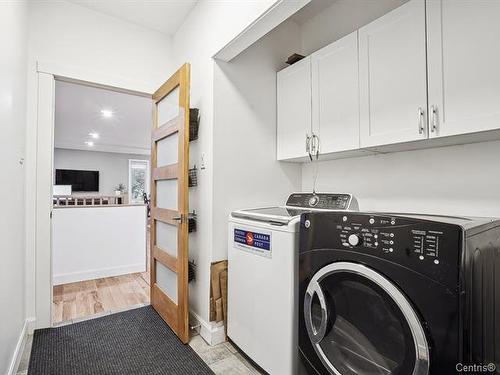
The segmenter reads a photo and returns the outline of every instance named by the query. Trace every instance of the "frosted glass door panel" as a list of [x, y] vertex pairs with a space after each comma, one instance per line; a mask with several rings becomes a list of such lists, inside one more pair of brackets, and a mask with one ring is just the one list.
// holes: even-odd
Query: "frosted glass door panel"
[[177, 304], [177, 274], [169, 269], [159, 262], [156, 262], [156, 283], [161, 290], [175, 303]]
[[167, 253], [172, 256], [177, 257], [177, 250], [178, 240], [177, 233], [178, 231], [177, 226], [164, 223], [160, 221], [156, 221], [156, 244], [159, 248]]
[[158, 118], [158, 126], [162, 125], [176, 117], [179, 113], [179, 86], [171, 92], [163, 99], [157, 104]]
[[156, 199], [157, 207], [162, 208], [168, 209], [177, 210], [178, 206], [178, 180], [161, 180], [157, 182], [157, 188]]
[[178, 163], [178, 144], [179, 140], [178, 133], [175, 133], [157, 142], [157, 166], [159, 167]]

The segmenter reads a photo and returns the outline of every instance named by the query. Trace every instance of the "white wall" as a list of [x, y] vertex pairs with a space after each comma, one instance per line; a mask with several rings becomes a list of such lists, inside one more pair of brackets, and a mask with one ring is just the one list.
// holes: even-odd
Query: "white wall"
[[217, 62], [215, 66], [214, 85], [214, 118], [213, 205], [213, 260], [227, 259], [227, 218], [232, 210], [244, 208], [283, 204], [290, 193], [299, 190], [301, 185], [300, 166], [290, 163], [280, 163], [276, 159], [276, 72], [284, 68], [286, 59], [299, 48], [299, 30], [294, 22], [285, 22], [234, 59], [230, 63]]
[[191, 65], [191, 107], [199, 107], [201, 117], [199, 139], [190, 145], [191, 163], [201, 167], [201, 154], [205, 156], [205, 169], [200, 171], [198, 178], [198, 187], [192, 189], [190, 196], [190, 210], [196, 210], [198, 217], [198, 231], [190, 236], [190, 258], [195, 260], [197, 266], [197, 281], [190, 285], [190, 307], [203, 321], [208, 322], [209, 318], [210, 274], [210, 264], [212, 260], [213, 237], [212, 233], [213, 175], [212, 165], [213, 135], [213, 116], [214, 90], [213, 86], [214, 64], [212, 56], [234, 38], [272, 5], [277, 0], [264, 0], [237, 2], [216, 2], [208, 0], [200, 0], [173, 38], [173, 49], [177, 66], [188, 61]]
[[[399, 6], [409, 0], [378, 0], [374, 1], [360, 0], [337, 0], [329, 7], [323, 10], [318, 14], [300, 25], [302, 54], [308, 55], [315, 51], [352, 32], [378, 18], [393, 9]], [[321, 0], [312, 0], [315, 1], [323, 1]]]
[[164, 34], [146, 29], [136, 25], [65, 1], [55, 0], [35, 1], [30, 3], [30, 10], [29, 59], [38, 61], [73, 67], [78, 67], [88, 71], [95, 71], [115, 77], [120, 76], [137, 80], [155, 83], [159, 86], [171, 74], [173, 67], [171, 49], [171, 38]]
[[[389, 154], [320, 162], [318, 168], [317, 191], [349, 192], [358, 197], [361, 211], [367, 210], [475, 216], [489, 216], [500, 217], [500, 178], [498, 173], [500, 156], [500, 141], [394, 153]], [[311, 190], [315, 167], [310, 164], [303, 164], [303, 189]]]
[[3, 198], [0, 213], [0, 297], [2, 301], [0, 312], [0, 374], [7, 374], [25, 322], [25, 275], [24, 230], [25, 226], [24, 201], [25, 171], [19, 159], [24, 158], [25, 148], [26, 92], [26, 56], [27, 6], [25, 2], [15, 1], [0, 3], [0, 121], [2, 132], [0, 139], [0, 158], [2, 165], [2, 174], [0, 188], [0, 194]]
[[146, 271], [146, 205], [135, 205], [133, 206], [103, 207], [84, 207], [56, 208], [53, 212], [53, 281], [55, 285]]
[[114, 195], [115, 189], [119, 183], [123, 183], [128, 190], [128, 167], [129, 159], [149, 160], [148, 156], [142, 155], [115, 153], [92, 151], [87, 151], [55, 148], [54, 153], [54, 169], [65, 169], [88, 170], [99, 171], [99, 195]]
[[26, 156], [27, 180], [26, 203], [27, 231], [26, 236], [27, 260], [27, 307], [29, 316], [35, 316], [34, 295], [35, 224], [36, 140], [37, 135], [36, 122], [37, 91], [36, 62], [55, 64], [59, 67], [90, 76], [101, 77], [105, 80], [127, 82], [147, 87], [152, 91], [160, 85], [170, 76], [174, 69], [171, 47], [171, 38], [165, 35], [64, 1], [49, 0], [29, 2], [28, 72], [28, 106], [27, 121], [28, 131]]

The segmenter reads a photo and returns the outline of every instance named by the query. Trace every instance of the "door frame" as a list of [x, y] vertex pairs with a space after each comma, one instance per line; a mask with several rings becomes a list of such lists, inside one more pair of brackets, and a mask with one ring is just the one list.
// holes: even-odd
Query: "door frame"
[[28, 93], [29, 97], [27, 120], [28, 125], [27, 140], [26, 152], [27, 156], [26, 171], [26, 207], [25, 214], [28, 219], [26, 225], [26, 264], [27, 270], [26, 285], [27, 289], [26, 308], [28, 316], [33, 315], [29, 318], [33, 323], [31, 329], [47, 328], [52, 326], [52, 224], [51, 220], [52, 202], [54, 131], [55, 125], [54, 111], [55, 107], [55, 80], [78, 83], [151, 98], [160, 83], [156, 83], [131, 80], [124, 77], [110, 77], [98, 72], [57, 64], [36, 62], [34, 71], [31, 71], [28, 80]]

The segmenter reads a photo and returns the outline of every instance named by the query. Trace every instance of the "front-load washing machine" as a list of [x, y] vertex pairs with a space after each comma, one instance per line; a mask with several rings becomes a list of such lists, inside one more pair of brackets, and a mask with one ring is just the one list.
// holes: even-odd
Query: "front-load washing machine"
[[299, 352], [306, 374], [363, 375], [444, 375], [462, 373], [500, 373], [500, 221], [492, 219], [479, 219], [403, 214], [343, 213], [311, 213], [301, 215], [301, 226], [299, 252]]
[[234, 211], [229, 218], [228, 261], [228, 308], [227, 331], [228, 336], [247, 356], [268, 373], [274, 375], [291, 375], [296, 373], [297, 353], [296, 276], [298, 252], [298, 238], [300, 214], [311, 211], [322, 212], [333, 210], [346, 212], [359, 208], [356, 199], [349, 194], [303, 193], [294, 193], [289, 196], [285, 206], [271, 207]]

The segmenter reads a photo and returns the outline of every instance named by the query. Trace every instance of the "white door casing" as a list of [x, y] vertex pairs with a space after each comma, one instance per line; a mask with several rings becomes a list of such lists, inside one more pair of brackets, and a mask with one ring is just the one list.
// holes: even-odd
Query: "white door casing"
[[36, 267], [35, 278], [35, 296], [36, 328], [42, 328], [52, 326], [52, 250], [52, 196], [53, 176], [54, 130], [55, 84], [54, 76], [50, 74], [38, 73], [37, 114], [36, 184], [35, 199], [37, 203], [36, 210], [35, 235], [35, 263]]
[[26, 200], [29, 211], [33, 213], [34, 220], [27, 222], [26, 243], [35, 245], [27, 250], [27, 264], [34, 264], [34, 279], [27, 281], [27, 294], [33, 296], [33, 301], [27, 300], [28, 310], [35, 315], [28, 318], [34, 322], [37, 329], [50, 327], [52, 323], [52, 228], [50, 216], [52, 208], [53, 156], [54, 111], [55, 77], [72, 82], [87, 82], [102, 86], [111, 87], [137, 95], [150, 96], [157, 84], [153, 83], [132, 80], [122, 77], [103, 76], [100, 72], [88, 71], [77, 68], [55, 64], [37, 63], [36, 68], [32, 73], [36, 84], [29, 84], [32, 91], [28, 94], [33, 100], [28, 102], [28, 118], [32, 120], [31, 126], [37, 130], [27, 134], [27, 153], [34, 156], [26, 161], [28, 178], [35, 182], [26, 188]]

